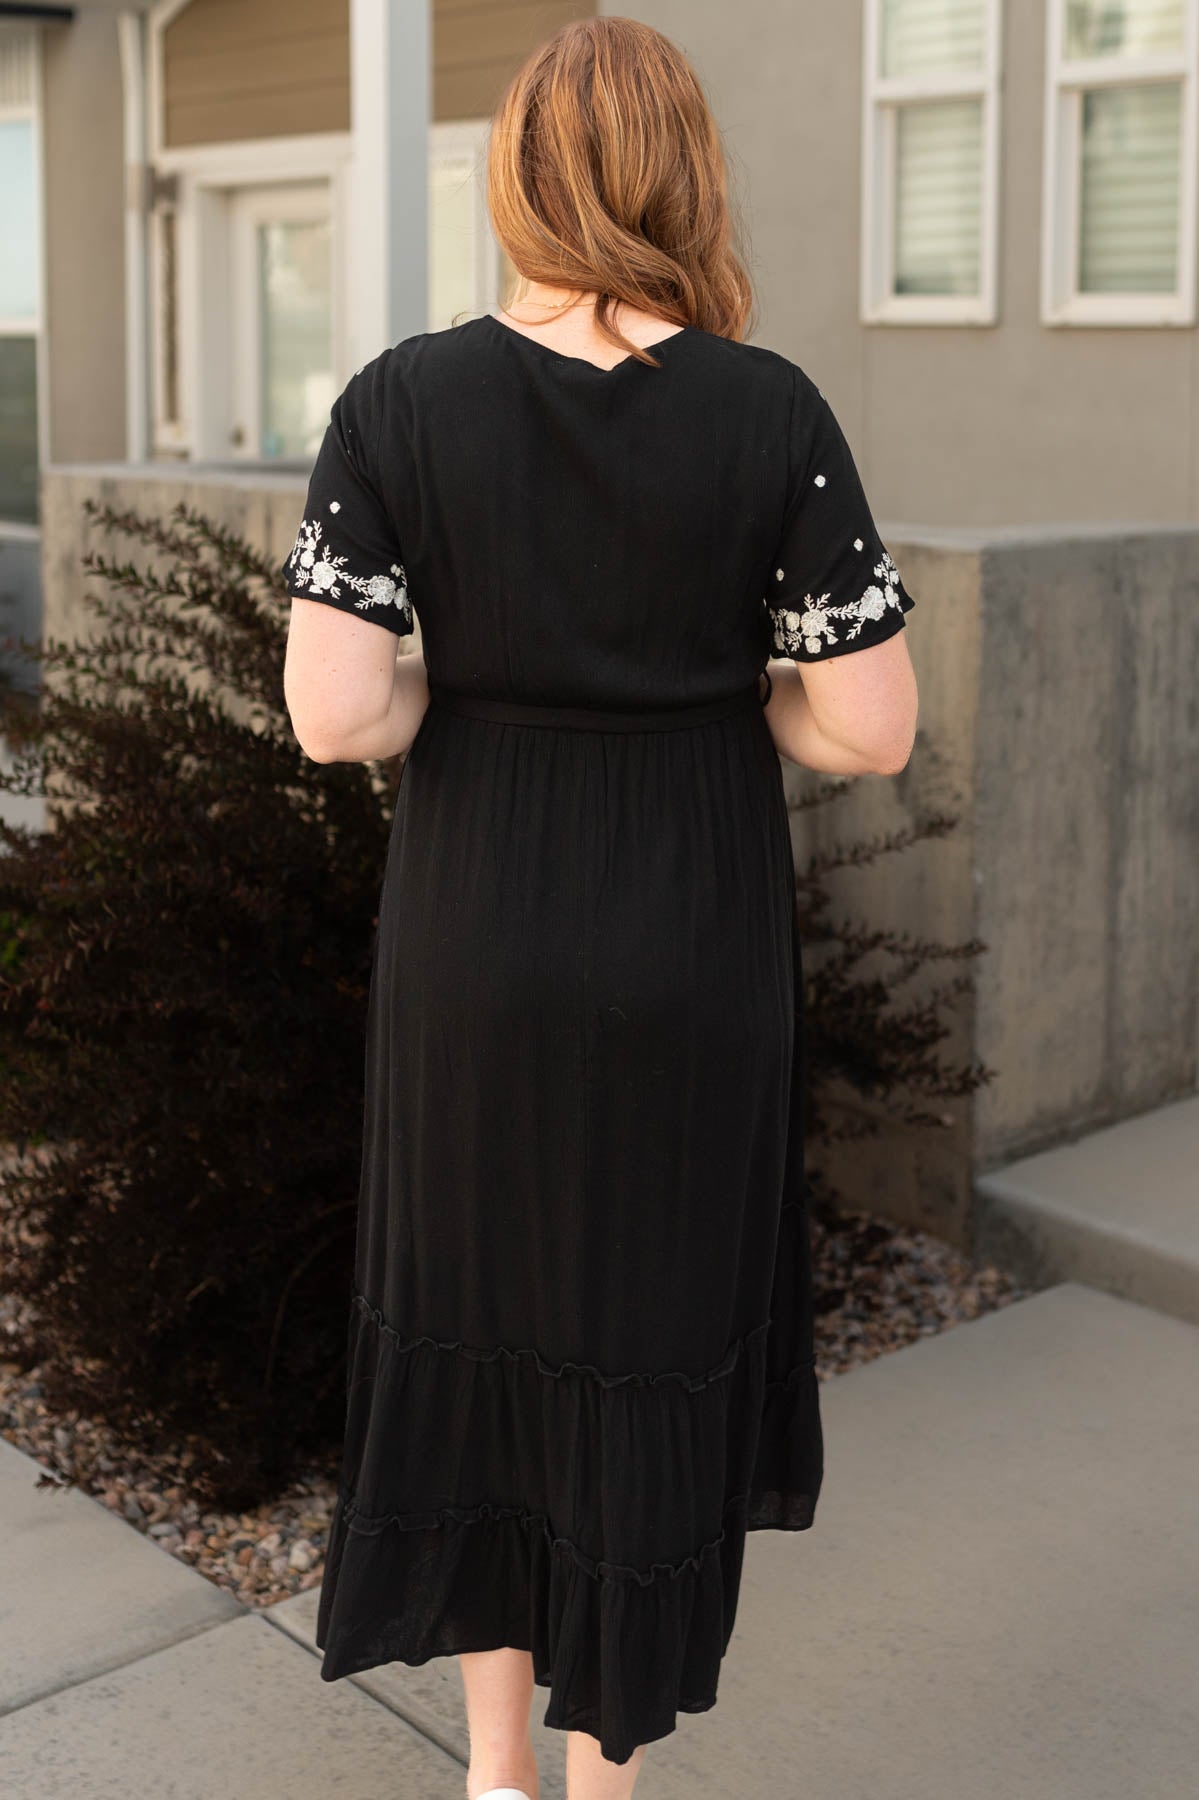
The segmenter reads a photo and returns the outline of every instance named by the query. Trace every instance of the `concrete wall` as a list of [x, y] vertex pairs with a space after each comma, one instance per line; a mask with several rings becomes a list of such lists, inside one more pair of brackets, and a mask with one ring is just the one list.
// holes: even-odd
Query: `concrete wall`
[[1160, 530], [1035, 538], [1009, 533], [983, 550], [980, 677], [976, 741], [975, 831], [981, 854], [976, 912], [981, 933], [994, 943], [980, 1000], [979, 1037], [1005, 1074], [978, 1106], [979, 1158], [988, 1165], [1054, 1141], [1065, 1125], [1077, 1132], [1195, 1090], [1199, 982], [1199, 713], [1193, 688], [1199, 663], [1199, 532]]
[[[957, 818], [955, 831], [833, 878], [839, 905], [864, 922], [950, 947], [980, 938], [986, 953], [968, 963], [936, 962], [898, 997], [913, 1001], [965, 969], [977, 990], [953, 1002], [944, 1060], [986, 1063], [997, 1075], [971, 1099], [944, 1102], [941, 1130], [897, 1124], [892, 1103], [879, 1106], [884, 1132], [838, 1160], [847, 1197], [965, 1243], [970, 1238], [974, 1173], [1014, 1156], [1195, 1090], [1199, 1080], [1199, 827], [1199, 713], [1192, 688], [1199, 659], [1199, 530], [1122, 533], [912, 532], [884, 525], [883, 533], [918, 604], [907, 624], [922, 697], [916, 748], [898, 778], [860, 777], [837, 806], [793, 813], [796, 854], [905, 827], [933, 813]], [[90, 627], [82, 554], [99, 541], [81, 509], [87, 494], [164, 519], [180, 497], [281, 560], [291, 545], [304, 500], [304, 478], [278, 473], [243, 482], [221, 472], [108, 466], [47, 470], [44, 480], [46, 630], [61, 637], [85, 637]], [[785, 764], [785, 782], [793, 801], [818, 776]], [[122, 540], [107, 553], [147, 561], [140, 547]], [[419, 631], [403, 648], [419, 651]]]
[[863, 326], [859, 321], [863, 4], [805, 0], [605, 0], [599, 11], [631, 14], [663, 30], [690, 54], [710, 94], [742, 196], [763, 312], [758, 338], [803, 363], [828, 396], [857, 449], [869, 492], [888, 516], [940, 525], [1055, 522], [1199, 522], [1199, 332], [1194, 328], [1047, 328], [1038, 321], [1046, 0], [1004, 0], [999, 324], [992, 326]]
[[110, 538], [89, 520], [82, 507], [87, 497], [169, 523], [169, 513], [179, 500], [260, 547], [264, 554], [281, 562], [292, 546], [303, 509], [307, 478], [291, 473], [256, 471], [252, 478], [241, 471], [183, 465], [110, 463], [54, 466], [42, 471], [44, 629], [47, 634], [84, 642], [98, 624], [86, 597], [98, 584], [81, 562], [86, 552], [103, 548], [106, 554], [127, 557], [144, 567], [161, 567], [163, 560], [129, 537]]
[[[966, 964], [976, 991], [955, 1004], [944, 1060], [982, 1062], [997, 1073], [969, 1102], [948, 1102], [942, 1131], [897, 1124], [897, 1105], [880, 1102], [881, 1136], [838, 1153], [836, 1172], [847, 1197], [968, 1245], [973, 1228], [973, 1176], [979, 1171], [1197, 1090], [1199, 1070], [1199, 713], [1192, 688], [1199, 659], [1199, 530], [958, 532], [911, 534], [890, 526], [883, 531], [918, 605], [907, 625], [922, 698], [912, 761], [897, 779], [860, 779], [848, 804], [794, 815], [796, 853], [896, 829], [938, 812], [958, 819], [950, 835], [834, 878], [833, 889], [852, 915], [923, 941], [958, 944], [981, 939], [986, 953]], [[791, 766], [785, 780], [794, 799], [816, 778]], [[940, 984], [955, 973], [954, 963], [932, 963], [927, 981]], [[898, 997], [915, 1000], [924, 988], [910, 985]]]

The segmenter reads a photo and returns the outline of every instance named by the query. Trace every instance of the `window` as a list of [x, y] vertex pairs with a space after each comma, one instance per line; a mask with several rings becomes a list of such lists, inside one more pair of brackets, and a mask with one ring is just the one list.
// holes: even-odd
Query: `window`
[[866, 0], [865, 29], [866, 80], [863, 167], [862, 318], [869, 323], [992, 323], [996, 315], [1000, 29], [1000, 0]]
[[1048, 0], [1048, 28], [1042, 313], [1045, 323], [1159, 325], [1195, 323], [1196, 63], [1199, 52], [1199, 0]]
[[39, 158], [40, 150], [36, 111], [37, 39], [30, 31], [19, 33], [0, 25], [0, 214], [3, 218], [4, 255], [0, 258], [0, 523], [37, 525], [39, 456], [38, 356], [41, 306], [41, 254]]
[[498, 245], [492, 232], [486, 202], [486, 166], [488, 119], [436, 122], [431, 125], [429, 159], [429, 330], [438, 330], [452, 325], [461, 314], [488, 310], [494, 303], [499, 280]]

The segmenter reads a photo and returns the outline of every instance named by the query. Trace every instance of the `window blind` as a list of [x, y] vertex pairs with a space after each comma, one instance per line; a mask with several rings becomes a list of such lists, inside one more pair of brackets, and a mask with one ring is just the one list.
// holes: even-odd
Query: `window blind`
[[1152, 293], [1173, 291], [1177, 285], [1180, 211], [1182, 87], [1177, 81], [1096, 89], [1082, 94], [1078, 288], [1083, 293]]
[[1067, 0], [1065, 54], [1070, 57], [1129, 56], [1183, 50], [1185, 43], [1185, 20], [1186, 0]]
[[911, 76], [960, 69], [977, 73], [984, 66], [986, 49], [987, 0], [883, 0], [880, 41], [881, 76]]
[[978, 98], [912, 103], [899, 107], [896, 122], [894, 291], [898, 294], [969, 295], [978, 293], [981, 279], [982, 103]]

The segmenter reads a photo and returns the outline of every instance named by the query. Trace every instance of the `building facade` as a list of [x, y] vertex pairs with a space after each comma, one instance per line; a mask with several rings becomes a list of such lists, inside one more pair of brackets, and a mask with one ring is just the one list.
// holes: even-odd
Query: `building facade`
[[[863, 839], [948, 813], [959, 829], [910, 850], [879, 911], [918, 941], [985, 943], [978, 995], [962, 1004], [951, 1049], [998, 1069], [998, 1080], [945, 1117], [945, 1135], [880, 1140], [877, 1184], [890, 1211], [966, 1239], [975, 1169], [1193, 1090], [1199, 1065], [1199, 863], [1193, 774], [1199, 739], [1192, 689], [1199, 628], [1199, 364], [1195, 304], [1197, 0], [741, 0], [639, 0], [637, 11], [691, 53], [719, 117], [760, 308], [755, 337], [802, 362], [831, 400], [853, 446], [879, 523], [921, 605], [911, 643], [922, 689], [918, 753], [895, 782], [857, 784], [851, 806]], [[0, 174], [6, 223], [0, 309], [0, 598], [60, 638], [87, 634], [85, 498], [161, 517], [181, 498], [281, 559], [290, 543], [331, 400], [357, 365], [396, 339], [496, 304], [509, 281], [482, 202], [487, 119], [512, 71], [579, 0], [165, 0], [144, 10], [84, 0], [72, 6], [0, 6]], [[797, 812], [797, 835], [816, 846], [822, 823]]]
[[[882, 515], [934, 526], [1069, 522], [1189, 523], [1199, 518], [1199, 352], [1196, 348], [1198, 0], [742, 0], [640, 0], [636, 14], [676, 38], [695, 60], [721, 121], [762, 311], [756, 335], [809, 366], [842, 415]], [[541, 37], [592, 6], [575, 0], [319, 0], [164, 0], [140, 10], [102, 0], [0, 8], [0, 169], [9, 244], [0, 309], [4, 396], [0, 462], [0, 531], [37, 526], [37, 470], [51, 462], [180, 459], [225, 465], [302, 467], [314, 452], [334, 394], [354, 367], [389, 340], [495, 304], [512, 276], [487, 224], [483, 174], [488, 116], [512, 71]]]

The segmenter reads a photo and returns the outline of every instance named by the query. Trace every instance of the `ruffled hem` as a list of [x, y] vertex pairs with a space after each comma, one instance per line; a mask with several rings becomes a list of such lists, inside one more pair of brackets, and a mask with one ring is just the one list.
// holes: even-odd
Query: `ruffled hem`
[[320, 1676], [330, 1681], [395, 1660], [415, 1667], [437, 1657], [510, 1646], [531, 1653], [535, 1683], [549, 1692], [543, 1723], [550, 1728], [582, 1730], [597, 1738], [606, 1759], [624, 1764], [638, 1747], [673, 1731], [678, 1713], [705, 1711], [715, 1704], [719, 1667], [733, 1629], [745, 1538], [743, 1497], [730, 1502], [724, 1529], [694, 1556], [646, 1584], [622, 1571], [588, 1574], [570, 1545], [554, 1538], [538, 1515], [470, 1509], [473, 1516], [461, 1521], [450, 1511], [434, 1528], [391, 1521], [395, 1528], [365, 1539], [338, 1514], [330, 1541], [326, 1571], [354, 1625], [337, 1629], [323, 1601], [316, 1642], [325, 1653]]
[[799, 1531], [813, 1522], [821, 1457], [817, 1378], [812, 1356], [780, 1371], [782, 1340], [766, 1321], [735, 1340], [717, 1364], [701, 1374], [608, 1375], [588, 1364], [551, 1364], [532, 1350], [485, 1350], [426, 1337], [404, 1338], [361, 1293], [351, 1304], [347, 1377], [348, 1419], [341, 1491], [330, 1534], [316, 1625], [322, 1678], [331, 1681], [394, 1661], [416, 1666], [435, 1657], [508, 1646], [530, 1651], [537, 1685], [550, 1689], [544, 1724], [594, 1735], [606, 1759], [623, 1764], [638, 1746], [670, 1733], [678, 1712], [710, 1709], [736, 1613], [746, 1530], [768, 1526]]

